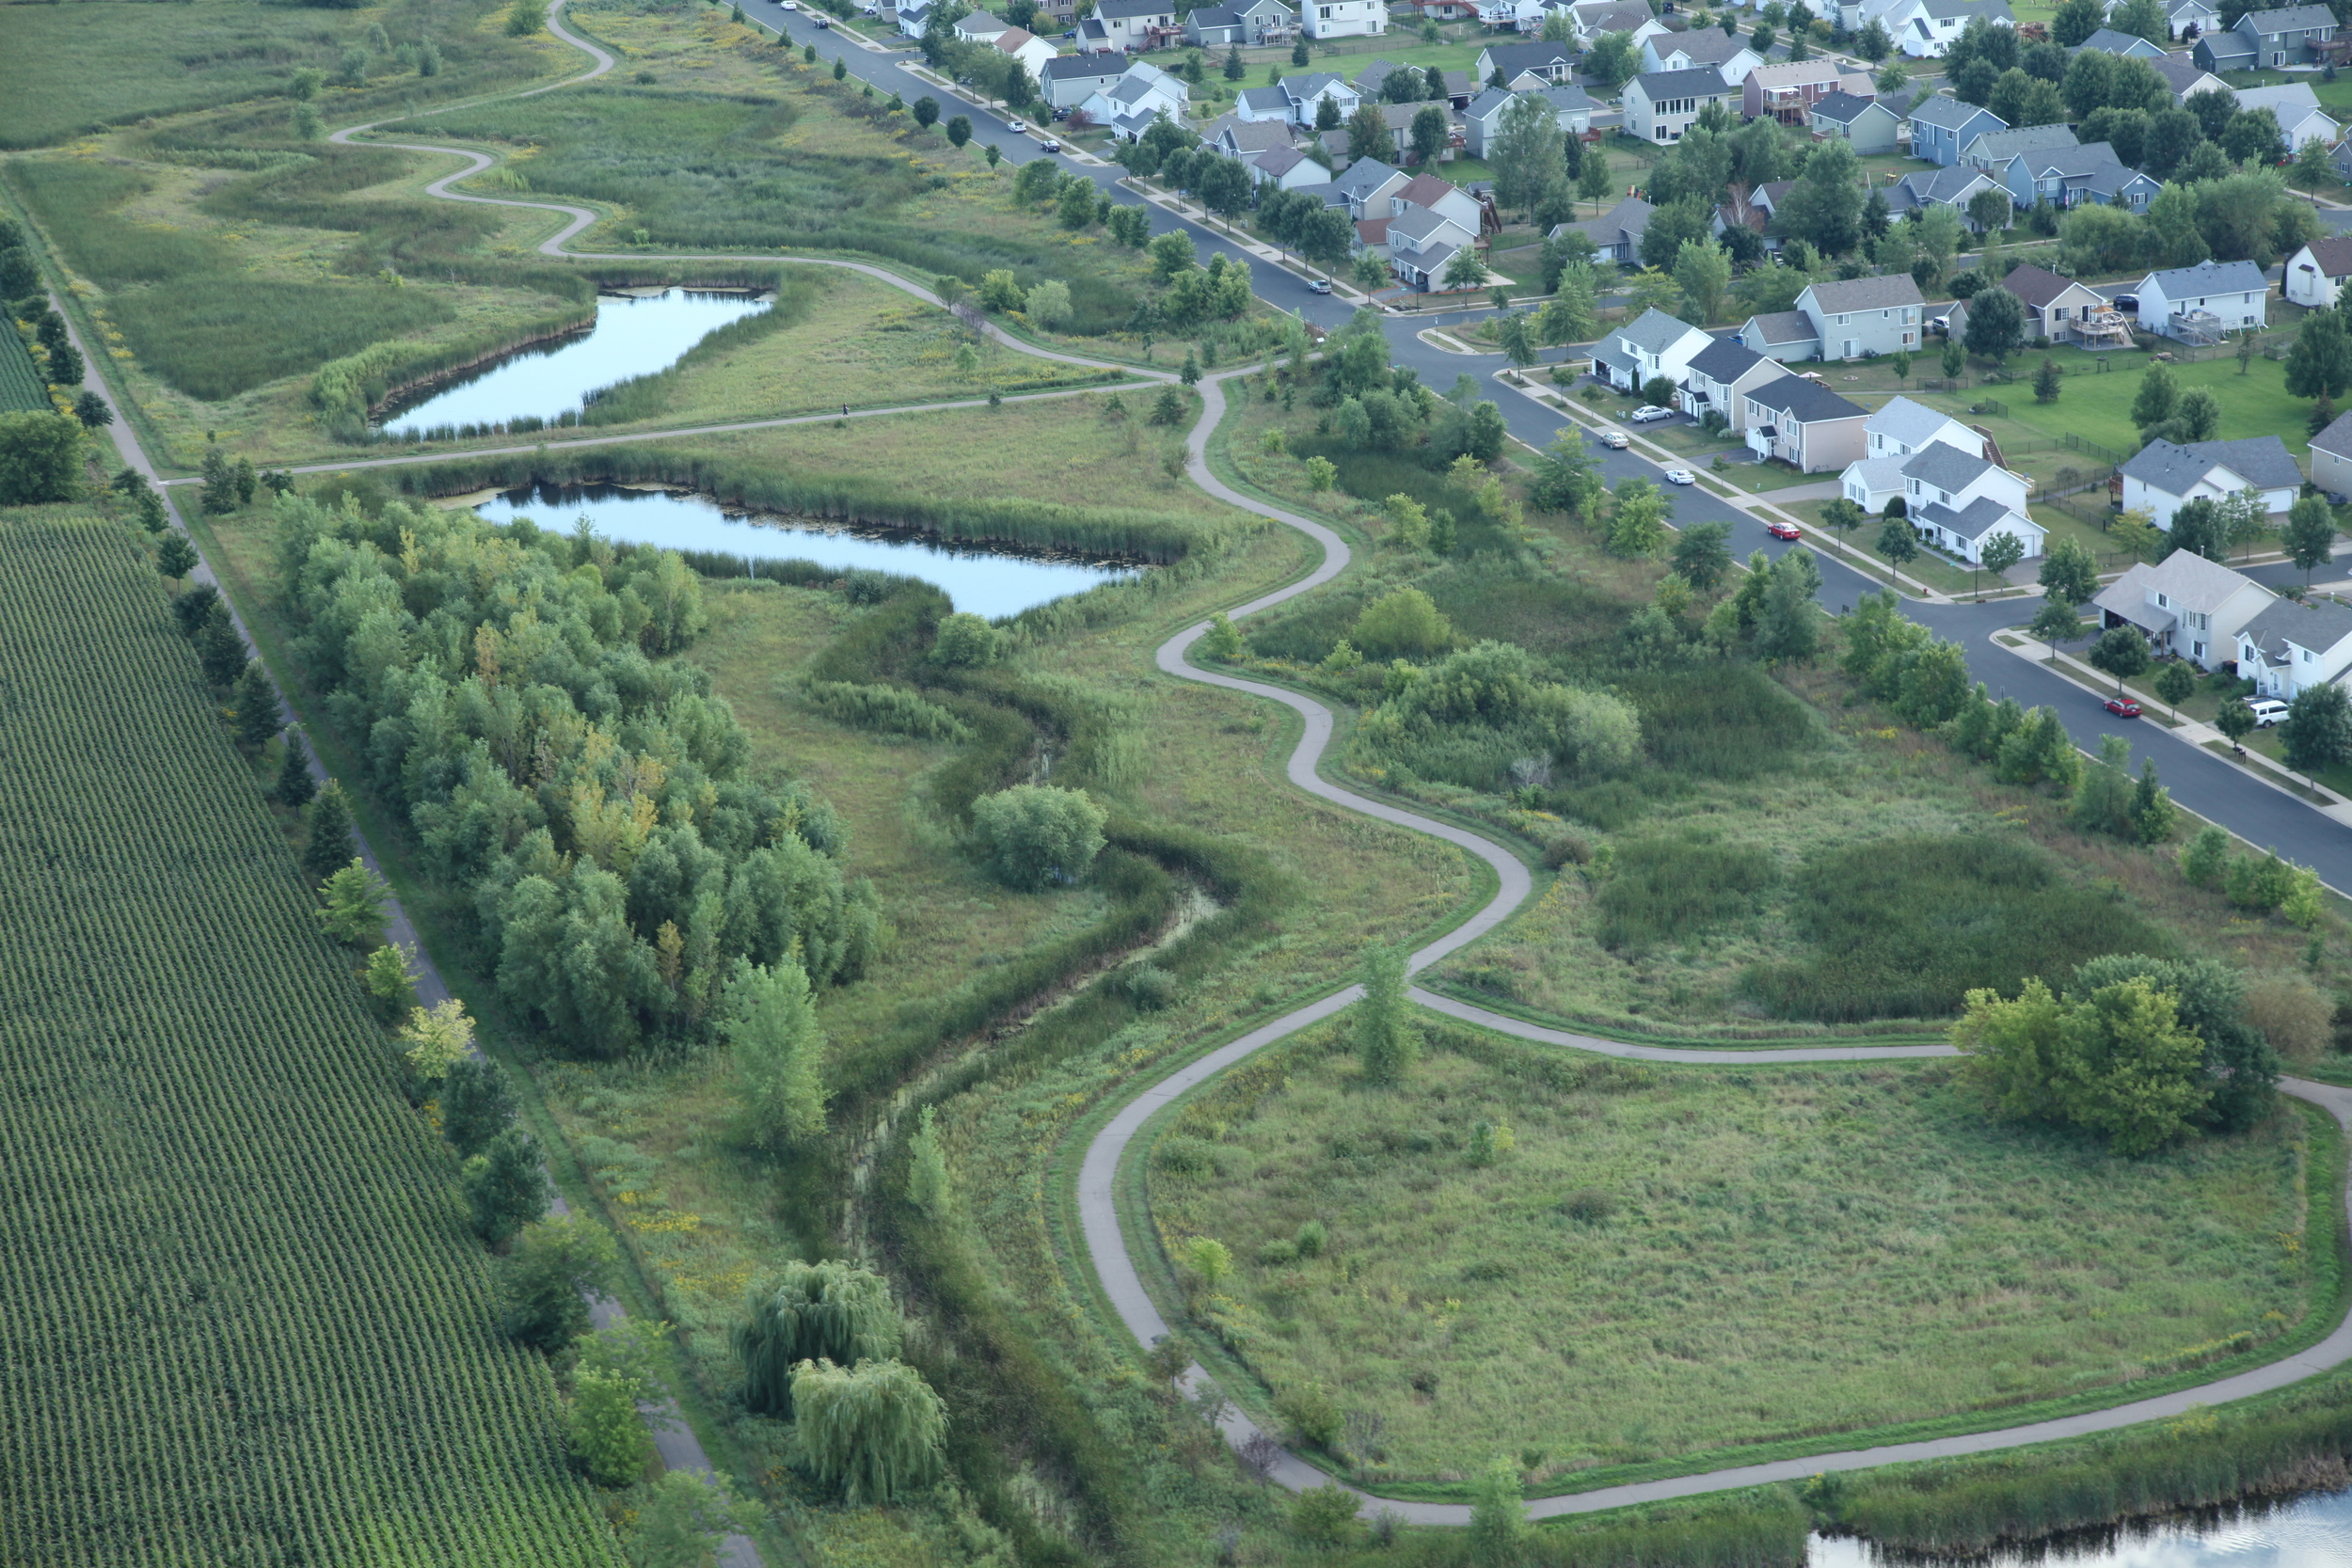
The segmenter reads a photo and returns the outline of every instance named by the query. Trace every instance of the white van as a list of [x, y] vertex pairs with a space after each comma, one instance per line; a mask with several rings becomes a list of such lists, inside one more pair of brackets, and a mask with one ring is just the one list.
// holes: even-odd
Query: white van
[[2254, 717], [2258, 728], [2273, 727], [2289, 714], [2289, 705], [2277, 699], [2262, 698], [2248, 698], [2246, 705]]

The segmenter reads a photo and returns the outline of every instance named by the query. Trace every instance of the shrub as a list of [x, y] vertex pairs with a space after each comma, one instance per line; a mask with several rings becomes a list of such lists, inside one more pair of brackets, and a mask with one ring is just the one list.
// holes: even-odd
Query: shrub
[[1120, 980], [1120, 987], [1140, 1011], [1159, 1011], [1173, 1004], [1180, 988], [1175, 976], [1147, 961], [1129, 966]]
[[1320, 1220], [1308, 1220], [1301, 1225], [1295, 1243], [1297, 1257], [1311, 1259], [1320, 1257], [1327, 1244], [1327, 1229]]
[[972, 667], [991, 663], [1001, 654], [1002, 635], [983, 618], [967, 612], [956, 612], [942, 618], [936, 630], [931, 656], [937, 662], [952, 667]]
[[2332, 1005], [2307, 980], [2295, 974], [2272, 973], [2257, 976], [2247, 985], [2243, 1016], [2246, 1022], [2262, 1033], [2279, 1055], [2299, 1064], [2312, 1062], [2328, 1047], [2332, 1037]]
[[1284, 1390], [1275, 1401], [1275, 1410], [1293, 1429], [1303, 1443], [1317, 1447], [1327, 1447], [1337, 1439], [1344, 1426], [1342, 1413], [1327, 1392], [1318, 1385], [1298, 1385]]
[[1022, 784], [979, 799], [972, 806], [975, 835], [994, 874], [1009, 887], [1034, 892], [1081, 880], [1105, 843], [1102, 832], [1106, 814], [1082, 790], [1066, 790], [1056, 786]]
[[1420, 588], [1407, 585], [1395, 590], [1366, 608], [1359, 617], [1348, 638], [1356, 647], [1375, 657], [1428, 656], [1452, 645], [1455, 633], [1450, 622]]
[[802, 689], [806, 705], [844, 726], [916, 738], [961, 743], [972, 738], [969, 727], [945, 708], [906, 689], [889, 685], [822, 681], [810, 681]]
[[1335, 1546], [1347, 1541], [1355, 1532], [1358, 1499], [1355, 1494], [1337, 1481], [1301, 1492], [1292, 1506], [1290, 1528], [1301, 1540], [1321, 1546]]
[[1562, 1205], [1563, 1212], [1582, 1224], [1598, 1224], [1613, 1216], [1617, 1205], [1612, 1196], [1597, 1189], [1585, 1188], [1573, 1193]]

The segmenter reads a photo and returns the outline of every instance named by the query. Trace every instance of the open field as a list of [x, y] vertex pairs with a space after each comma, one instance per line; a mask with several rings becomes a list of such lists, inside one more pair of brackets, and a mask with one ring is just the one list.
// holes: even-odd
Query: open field
[[619, 1563], [611, 1529], [564, 1458], [546, 1364], [500, 1333], [488, 1256], [459, 1216], [456, 1164], [432, 1125], [403, 1101], [391, 1055], [341, 953], [313, 926], [310, 895], [172, 620], [141, 541], [120, 526], [56, 509], [0, 514], [0, 633], [11, 692], [0, 734], [20, 770], [0, 844], [10, 942], [0, 962], [0, 1132], [8, 1148], [0, 1329], [16, 1392], [0, 1448], [12, 1502], [0, 1525], [0, 1557], [72, 1564], [225, 1561], [265, 1550], [278, 1562], [404, 1559], [471, 1565]]
[[[1312, 1385], [1386, 1423], [1376, 1476], [1448, 1480], [1510, 1452], [1537, 1485], [1594, 1467], [1737, 1444], [1892, 1425], [2108, 1386], [2275, 1337], [2306, 1312], [2304, 1120], [2289, 1110], [2261, 1131], [2147, 1161], [2119, 1160], [2080, 1136], [1991, 1124], [1945, 1066], [1687, 1070], [1552, 1056], [1516, 1042], [1469, 1037], [1432, 1052], [1400, 1091], [1362, 1088], [1343, 1038], [1295, 1047], [1281, 1072], [1251, 1073], [1253, 1093], [1212, 1091], [1169, 1125], [1150, 1180], [1161, 1236], [1214, 1235], [1233, 1250], [1251, 1332], [1242, 1356], [1279, 1392]], [[1464, 1152], [1478, 1120], [1508, 1123], [1517, 1148], [1481, 1169]], [[1328, 1231], [1320, 1257], [1297, 1258], [1290, 1243], [1310, 1219]]]

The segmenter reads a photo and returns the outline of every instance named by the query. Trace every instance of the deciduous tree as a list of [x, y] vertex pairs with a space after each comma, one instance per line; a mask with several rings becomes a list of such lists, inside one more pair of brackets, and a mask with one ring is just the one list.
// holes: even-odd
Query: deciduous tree
[[1021, 784], [979, 799], [971, 807], [975, 836], [995, 875], [1009, 886], [1031, 892], [1081, 880], [1104, 844], [1102, 830], [1106, 815], [1083, 790], [1068, 790], [1050, 785]]
[[1365, 1082], [1380, 1086], [1392, 1088], [1402, 1083], [1419, 1051], [1419, 1036], [1411, 1019], [1406, 993], [1407, 981], [1406, 950], [1400, 946], [1375, 946], [1364, 951], [1360, 972], [1366, 996], [1358, 1006], [1354, 1033]]
[[[466, 1162], [463, 1169], [466, 1196], [476, 1230], [493, 1245], [501, 1245], [544, 1217], [549, 1206], [549, 1194], [536, 1142], [520, 1129], [511, 1128], [493, 1138], [481, 1152]], [[585, 1306], [580, 1307], [579, 1323], [585, 1326]], [[599, 1230], [596, 1233], [609, 1250], [611, 1243]]]
[[389, 887], [356, 856], [350, 863], [328, 877], [317, 890], [322, 906], [313, 914], [328, 938], [347, 946], [371, 950], [383, 942]]
[[[612, 1237], [593, 1220], [576, 1217], [534, 1221], [520, 1228], [500, 1275], [503, 1328], [512, 1338], [551, 1355], [566, 1348], [588, 1330], [590, 1320], [586, 1295], [611, 1293], [619, 1263]], [[516, 1139], [527, 1145], [527, 1135], [511, 1130], [491, 1140], [492, 1149]], [[536, 1177], [536, 1149], [532, 1148], [532, 1172]], [[543, 1180], [540, 1212], [545, 1211]]]
[[740, 961], [725, 990], [720, 1027], [732, 1051], [735, 1088], [752, 1140], [764, 1144], [815, 1136], [824, 1131], [826, 1096], [821, 1076], [824, 1037], [816, 1018], [805, 970], [789, 955], [766, 967]]

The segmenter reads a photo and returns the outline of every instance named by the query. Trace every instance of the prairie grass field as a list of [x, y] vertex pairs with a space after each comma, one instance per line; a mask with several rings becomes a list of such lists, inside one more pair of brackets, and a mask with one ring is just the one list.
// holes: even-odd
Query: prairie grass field
[[0, 907], [14, 936], [0, 962], [0, 1134], [8, 1144], [0, 1324], [12, 1391], [0, 1448], [12, 1502], [0, 1521], [0, 1558], [65, 1564], [380, 1560], [619, 1565], [612, 1530], [564, 1456], [546, 1363], [501, 1333], [490, 1259], [462, 1217], [455, 1159], [400, 1091], [395, 1062], [342, 954], [315, 927], [312, 899], [250, 769], [233, 747], [135, 531], [63, 508], [0, 512], [0, 641], [10, 695], [0, 706], [0, 739], [20, 772], [0, 840]]
[[[1542, 1488], [1589, 1468], [1744, 1443], [1864, 1430], [2097, 1389], [2231, 1353], [2280, 1333], [2307, 1310], [2305, 1121], [2289, 1109], [2249, 1137], [2210, 1140], [2147, 1161], [2118, 1159], [2078, 1134], [1990, 1123], [1946, 1065], [1687, 1069], [1555, 1055], [1493, 1037], [1443, 1033], [1400, 1091], [1366, 1089], [1343, 1035], [1332, 1030], [1225, 1090], [1208, 1089], [1169, 1124], [1150, 1168], [1154, 1220], [1170, 1247], [1195, 1233], [1222, 1240], [1238, 1261], [1228, 1340], [1278, 1394], [1312, 1385], [1385, 1429], [1357, 1455], [1359, 1479], [1458, 1480], [1502, 1451]], [[1474, 1122], [1506, 1122], [1517, 1147], [1484, 1169], [1467, 1156]], [[1299, 1257], [1294, 1240], [1311, 1219], [1328, 1231], [1318, 1256]]]

